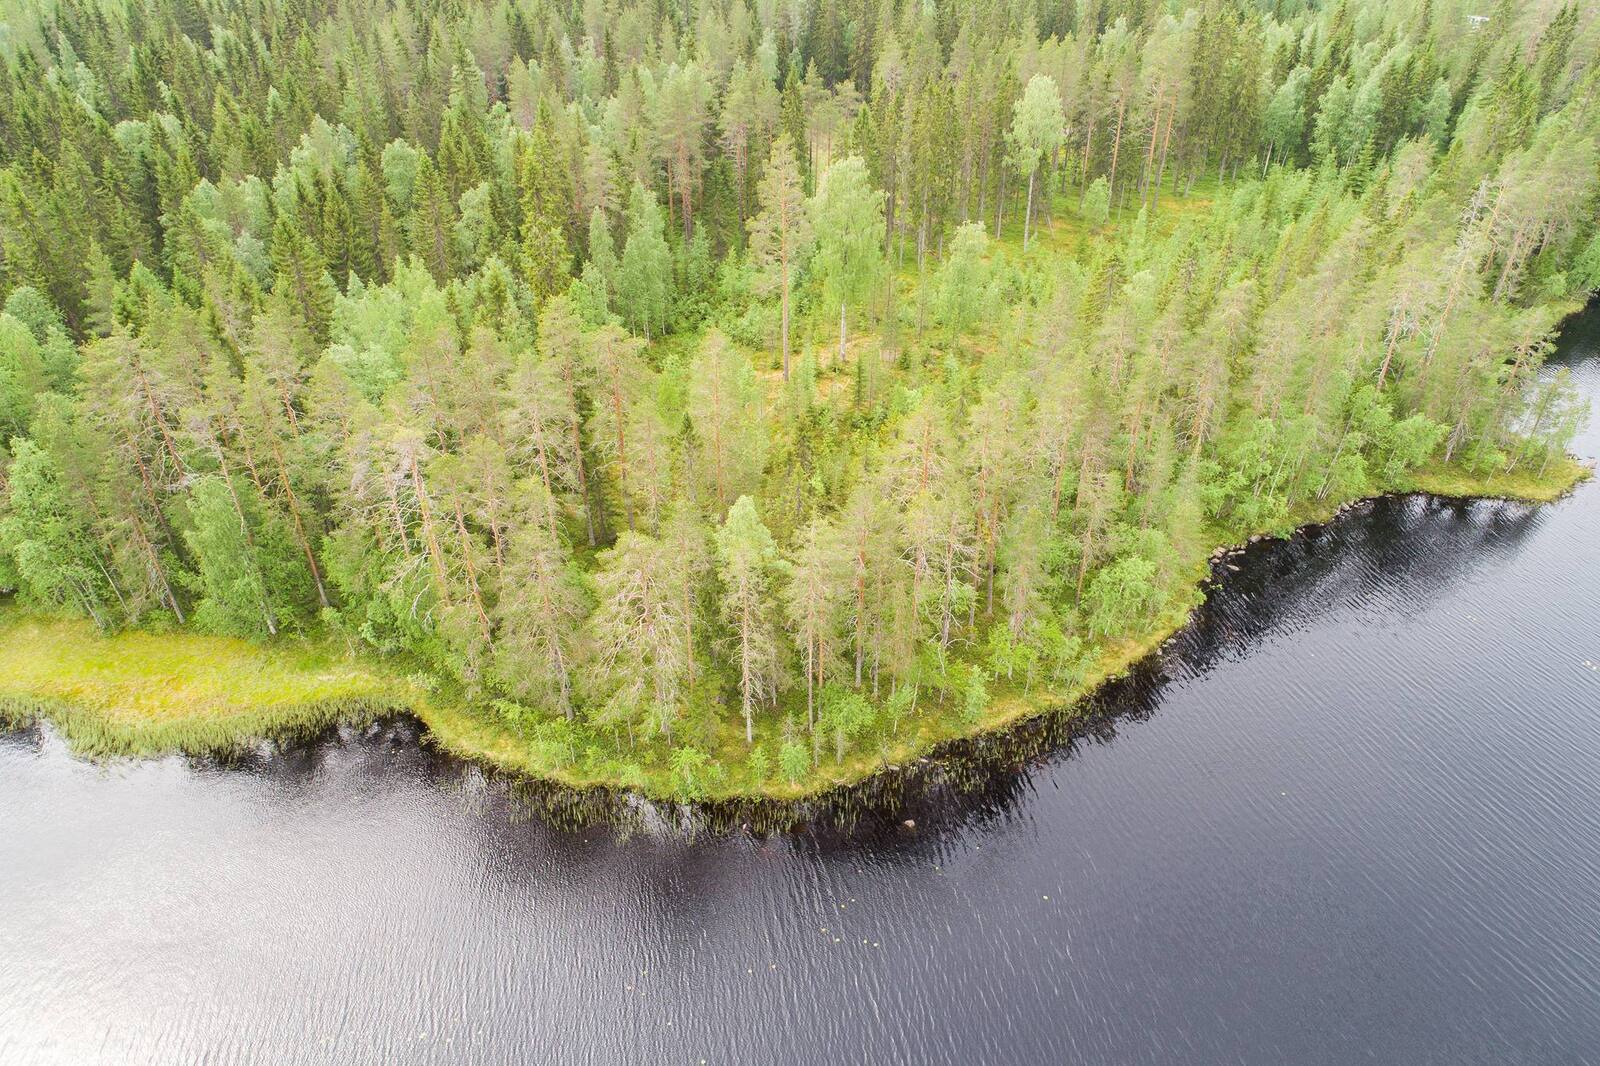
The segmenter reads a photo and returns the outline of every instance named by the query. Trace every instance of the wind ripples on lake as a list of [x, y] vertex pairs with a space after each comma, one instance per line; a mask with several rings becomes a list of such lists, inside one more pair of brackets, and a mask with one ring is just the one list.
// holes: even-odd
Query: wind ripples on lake
[[[911, 1062], [1584, 1063], [1600, 1050], [1600, 489], [1592, 483], [1553, 507], [1411, 498], [1377, 500], [1288, 542], [1261, 542], [1220, 564], [1207, 608], [1158, 657], [1101, 696], [1087, 724], [1040, 722], [958, 754], [892, 793], [897, 805], [840, 829], [684, 834], [680, 812], [637, 806], [626, 827], [555, 828], [528, 814], [512, 787], [419, 747], [416, 725], [402, 718], [226, 768], [178, 759], [95, 767], [72, 759], [46, 730], [0, 738], [0, 1063]], [[1599, 314], [1573, 326], [1562, 348], [1589, 396], [1600, 396]], [[1576, 447], [1593, 457], [1600, 441], [1593, 428]]]

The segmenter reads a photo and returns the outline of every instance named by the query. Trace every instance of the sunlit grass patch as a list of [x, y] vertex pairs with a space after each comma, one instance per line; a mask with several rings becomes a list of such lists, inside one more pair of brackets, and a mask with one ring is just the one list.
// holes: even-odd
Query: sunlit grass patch
[[1563, 458], [1542, 469], [1527, 467], [1485, 475], [1474, 474], [1454, 467], [1430, 466], [1411, 472], [1401, 488], [1406, 491], [1424, 492], [1441, 496], [1463, 498], [1502, 498], [1534, 503], [1548, 503], [1565, 495], [1577, 485], [1593, 476], [1591, 469], [1570, 458]]
[[28, 707], [45, 710], [75, 748], [91, 755], [148, 754], [163, 751], [215, 752], [235, 748], [255, 738], [305, 730], [402, 703], [412, 695], [406, 682], [388, 677], [330, 642], [286, 641], [267, 646], [189, 632], [100, 634], [87, 621], [37, 619], [10, 610], [0, 614], [0, 696], [15, 719]]

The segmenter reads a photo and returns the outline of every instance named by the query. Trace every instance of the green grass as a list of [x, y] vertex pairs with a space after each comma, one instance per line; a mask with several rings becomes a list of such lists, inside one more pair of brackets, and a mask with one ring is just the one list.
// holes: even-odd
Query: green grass
[[1473, 474], [1459, 469], [1435, 465], [1412, 471], [1398, 488], [1402, 491], [1423, 492], [1444, 497], [1512, 499], [1530, 503], [1549, 503], [1568, 493], [1578, 484], [1592, 477], [1594, 471], [1569, 458], [1564, 458], [1541, 471], [1535, 468], [1524, 468], [1487, 475]]
[[177, 750], [195, 753], [218, 753], [237, 749], [258, 738], [303, 735], [339, 720], [365, 717], [411, 703], [415, 695], [408, 683], [360, 661], [325, 641], [280, 642], [270, 646], [188, 632], [99, 634], [86, 620], [37, 619], [11, 609], [0, 615], [0, 715], [15, 722], [43, 712], [61, 731], [75, 750], [91, 755], [147, 755]]

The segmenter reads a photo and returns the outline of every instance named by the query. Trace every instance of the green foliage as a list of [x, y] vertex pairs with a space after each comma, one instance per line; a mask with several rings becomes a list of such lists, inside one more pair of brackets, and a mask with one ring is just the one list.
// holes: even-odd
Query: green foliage
[[297, 586], [305, 580], [305, 569], [297, 564], [285, 531], [262, 517], [257, 501], [241, 486], [230, 484], [226, 476], [204, 475], [192, 486], [187, 503], [190, 525], [184, 537], [195, 558], [200, 598], [194, 612], [196, 624], [207, 631], [228, 635], [266, 637], [294, 622], [293, 604], [304, 601]]
[[812, 761], [811, 756], [806, 746], [796, 741], [785, 741], [780, 748], [779, 761], [780, 770], [786, 780], [792, 784], [800, 782], [811, 771]]
[[997, 625], [990, 628], [986, 642], [984, 659], [991, 674], [1009, 681], [1017, 680], [1030, 682], [1037, 670], [1042, 649], [1041, 643], [1029, 633], [1020, 638], [1014, 635], [1008, 626]]
[[987, 309], [997, 303], [996, 294], [991, 290], [990, 270], [985, 260], [989, 244], [987, 232], [981, 223], [967, 222], [958, 227], [952, 239], [947, 257], [941, 268], [937, 284], [936, 306], [938, 319], [956, 333], [966, 332], [979, 322]]
[[753, 744], [753, 718], [755, 706], [773, 697], [782, 681], [780, 644], [771, 592], [782, 564], [775, 541], [758, 515], [752, 498], [745, 494], [737, 499], [714, 537], [723, 592], [722, 615], [733, 636], [733, 661], [746, 724], [746, 743]]
[[847, 307], [864, 301], [881, 278], [884, 267], [882, 240], [883, 224], [883, 194], [872, 186], [864, 161], [856, 155], [834, 162], [819, 178], [816, 193], [808, 207], [816, 244], [812, 268], [820, 279], [829, 305], [839, 310], [842, 333]]
[[708, 754], [693, 747], [683, 746], [673, 750], [670, 760], [670, 766], [680, 794], [685, 800], [699, 796], [710, 783], [712, 776], [712, 760]]
[[1089, 586], [1085, 601], [1091, 635], [1112, 635], [1124, 632], [1145, 618], [1159, 601], [1160, 590], [1156, 582], [1156, 564], [1147, 558], [1131, 555], [1122, 558], [1099, 571]]
[[1104, 176], [1094, 179], [1085, 194], [1081, 211], [1085, 220], [1092, 226], [1104, 226], [1110, 219], [1110, 187]]
[[96, 551], [95, 538], [61, 484], [59, 469], [45, 451], [28, 438], [18, 440], [8, 473], [7, 507], [0, 519], [0, 554], [14, 566], [14, 584], [26, 602], [49, 609], [66, 608], [87, 614], [103, 629], [120, 621], [115, 611], [113, 590]]
[[0, 313], [0, 441], [8, 441], [27, 430], [31, 422], [36, 397], [49, 386], [39, 341], [24, 322], [8, 313]]
[[820, 702], [819, 727], [834, 737], [835, 761], [842, 761], [850, 745], [874, 724], [875, 716], [873, 706], [859, 693], [843, 686], [831, 685], [824, 689]]
[[771, 776], [772, 768], [771, 760], [764, 745], [758, 744], [750, 750], [747, 759], [747, 763], [750, 776], [756, 782], [764, 782]]
[[[104, 628], [185, 623], [255, 638], [328, 626], [483, 709], [458, 721], [460, 743], [548, 773], [636, 782], [679, 795], [714, 795], [746, 774], [788, 791], [827, 774], [852, 772], [978, 722], [996, 690], [1069, 689], [1098, 677], [1194, 594], [1188, 579], [1217, 542], [1287, 528], [1355, 496], [1410, 485], [1546, 493], [1572, 475], [1563, 453], [1585, 414], [1570, 380], [1543, 367], [1558, 314], [1600, 285], [1595, 43], [1573, 7], [1506, 6], [1489, 31], [1471, 33], [1415, 4], [1118, 6], [1021, 21], [957, 0], [935, 12], [818, 13], [813, 33], [774, 7], [608, 12], [616, 40], [564, 54], [573, 13], [546, 5], [301, 6], [255, 11], [221, 0], [200, 17], [89, 18], [20, 0], [0, 108], [0, 578], [31, 609], [88, 616]], [[231, 25], [253, 31], [247, 62]]]
[[647, 337], [665, 332], [673, 293], [672, 260], [663, 232], [663, 222], [659, 207], [642, 185], [636, 182], [629, 200], [627, 236], [617, 273], [616, 302], [629, 328]]
[[1007, 133], [1012, 155], [1011, 161], [1018, 171], [1025, 174], [1030, 173], [1059, 148], [1064, 136], [1065, 117], [1062, 110], [1060, 91], [1054, 79], [1045, 74], [1035, 74], [1029, 81], [1015, 106], [1012, 123]]
[[1035, 74], [1028, 82], [1022, 95], [1014, 105], [1012, 122], [1006, 134], [1010, 152], [1009, 162], [1018, 172], [1027, 176], [1027, 198], [1025, 207], [1024, 248], [1027, 244], [1030, 233], [1037, 173], [1042, 163], [1054, 157], [1064, 139], [1066, 119], [1062, 109], [1060, 89], [1054, 79], [1044, 74]]
[[981, 667], [973, 666], [968, 668], [965, 682], [962, 688], [960, 711], [962, 720], [969, 725], [974, 725], [980, 720], [990, 701], [989, 692], [985, 675]]

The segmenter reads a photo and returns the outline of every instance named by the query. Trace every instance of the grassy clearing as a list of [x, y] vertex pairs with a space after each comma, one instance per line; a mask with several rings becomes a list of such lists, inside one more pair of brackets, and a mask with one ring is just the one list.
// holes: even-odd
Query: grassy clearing
[[1477, 475], [1449, 467], [1432, 466], [1413, 471], [1398, 489], [1456, 498], [1501, 498], [1533, 503], [1549, 503], [1565, 495], [1582, 482], [1594, 476], [1593, 470], [1568, 457], [1542, 471], [1525, 468], [1488, 475]]
[[269, 646], [187, 632], [99, 634], [87, 621], [38, 619], [9, 610], [0, 615], [0, 715], [15, 721], [43, 712], [60, 729], [74, 749], [91, 756], [146, 755], [178, 750], [194, 753], [218, 753], [236, 749], [258, 738], [303, 734], [339, 720], [367, 716], [412, 702], [411, 686], [324, 641], [283, 642]]

